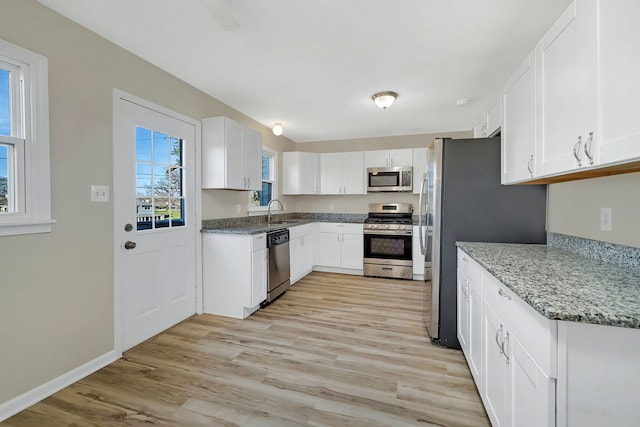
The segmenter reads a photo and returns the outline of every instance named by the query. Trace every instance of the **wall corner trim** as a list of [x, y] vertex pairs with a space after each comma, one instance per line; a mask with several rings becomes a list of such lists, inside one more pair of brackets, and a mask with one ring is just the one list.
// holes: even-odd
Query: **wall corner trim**
[[32, 389], [6, 402], [0, 403], [0, 422], [22, 411], [48, 397], [55, 393], [119, 359], [123, 355], [115, 350], [112, 350], [78, 367], [73, 369], [62, 375]]

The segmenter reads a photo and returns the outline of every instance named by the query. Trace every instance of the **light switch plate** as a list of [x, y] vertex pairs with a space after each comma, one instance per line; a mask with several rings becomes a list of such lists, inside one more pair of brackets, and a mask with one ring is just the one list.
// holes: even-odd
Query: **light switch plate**
[[109, 185], [91, 185], [91, 202], [109, 202]]

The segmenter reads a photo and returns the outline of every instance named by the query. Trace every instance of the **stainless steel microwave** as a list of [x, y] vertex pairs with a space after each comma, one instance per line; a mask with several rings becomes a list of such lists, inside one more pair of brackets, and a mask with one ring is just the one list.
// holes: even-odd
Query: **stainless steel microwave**
[[412, 192], [412, 167], [380, 167], [378, 168], [367, 168], [367, 192]]

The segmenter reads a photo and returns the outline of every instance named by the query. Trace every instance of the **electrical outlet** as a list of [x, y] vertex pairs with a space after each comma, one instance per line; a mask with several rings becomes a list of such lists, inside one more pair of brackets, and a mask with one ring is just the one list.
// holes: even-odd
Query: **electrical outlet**
[[236, 204], [236, 213], [240, 214], [242, 211], [241, 206], [240, 204]]
[[91, 196], [90, 200], [93, 202], [109, 202], [109, 185], [91, 185]]
[[329, 206], [329, 210], [332, 211], [334, 211], [334, 204], [330, 204]]
[[610, 208], [601, 208], [600, 211], [600, 230], [603, 231], [612, 231], [612, 209]]

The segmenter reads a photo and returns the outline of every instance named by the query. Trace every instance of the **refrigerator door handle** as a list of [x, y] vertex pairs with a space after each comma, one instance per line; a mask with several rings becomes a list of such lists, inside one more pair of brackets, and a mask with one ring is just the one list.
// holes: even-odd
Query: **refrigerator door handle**
[[[423, 208], [423, 196], [425, 200], [426, 203], [426, 199], [425, 189], [427, 185], [427, 174], [425, 173], [422, 181], [419, 195], [418, 220], [419, 235], [421, 255], [426, 255], [426, 245], [425, 240], [423, 234], [423, 226], [422, 222], [423, 216], [426, 216], [426, 209]], [[425, 227], [426, 225], [426, 217], [425, 219]], [[426, 204], [425, 202], [424, 207], [426, 208]]]

